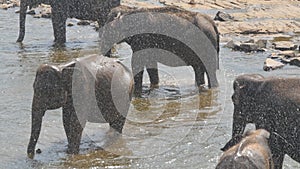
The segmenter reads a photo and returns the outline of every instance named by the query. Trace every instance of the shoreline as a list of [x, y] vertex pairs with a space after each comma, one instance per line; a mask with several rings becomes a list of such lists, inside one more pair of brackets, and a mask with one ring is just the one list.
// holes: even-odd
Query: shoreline
[[[300, 0], [285, 0], [285, 3], [279, 0], [227, 0], [223, 1], [219, 0], [160, 0], [155, 3], [132, 0], [123, 0], [122, 4], [131, 6], [148, 7], [156, 7], [166, 5], [170, 5], [193, 11], [212, 11], [209, 15], [215, 17], [211, 13], [215, 13], [218, 11], [226, 12], [235, 19], [223, 22], [219, 21], [216, 21], [219, 31], [221, 35], [236, 34], [245, 34], [262, 35], [283, 33], [292, 34], [290, 33], [300, 34], [300, 15], [298, 15], [298, 11], [300, 11]], [[4, 3], [5, 0], [0, 0], [0, 9], [6, 9], [20, 6], [19, 0], [11, 0], [8, 4]], [[41, 8], [48, 8], [51, 6], [45, 5]]]

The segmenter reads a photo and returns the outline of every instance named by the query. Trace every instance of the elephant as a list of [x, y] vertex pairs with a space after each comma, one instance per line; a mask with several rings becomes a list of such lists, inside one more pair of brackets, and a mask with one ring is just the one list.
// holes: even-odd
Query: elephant
[[248, 123], [254, 123], [257, 130], [258, 129], [264, 129], [270, 132], [269, 145], [272, 153], [272, 157], [274, 161], [274, 165], [276, 169], [281, 169], [285, 154], [289, 155], [292, 159], [300, 163], [300, 94], [299, 96], [300, 88], [300, 78], [264, 77], [259, 74], [245, 74], [239, 76], [234, 80], [233, 85], [234, 92], [232, 96], [234, 107], [232, 133], [232, 138], [238, 138], [238, 136], [243, 134], [245, 128]]
[[[202, 41], [197, 41], [199, 47], [214, 46], [209, 51], [211, 55], [205, 54], [198, 56], [197, 53], [186, 44], [179, 40], [173, 37], [158, 33], [147, 32], [133, 35], [124, 38], [116, 42], [117, 43], [125, 42], [131, 46], [133, 52], [132, 63], [132, 68], [134, 76], [135, 88], [134, 93], [136, 96], [140, 96], [142, 92], [142, 83], [144, 68], [145, 66], [150, 78], [151, 87], [158, 87], [159, 81], [157, 61], [169, 66], [174, 66], [174, 60], [169, 58], [168, 57], [164, 63], [161, 56], [153, 57], [151, 53], [153, 51], [146, 53], [151, 56], [145, 57], [137, 57], [137, 52], [148, 49], [161, 49], [169, 52], [177, 56], [184, 64], [178, 66], [192, 66], [195, 73], [196, 86], [200, 87], [205, 83], [204, 74], [207, 72], [209, 87], [217, 87], [218, 83], [216, 77], [216, 71], [219, 67], [219, 33], [216, 25], [212, 19], [207, 15], [195, 12], [188, 11], [175, 7], [166, 6], [168, 7], [142, 8], [134, 8], [121, 5], [112, 9], [108, 16], [106, 26], [109, 25], [109, 29], [117, 26], [116, 22], [123, 22], [123, 18], [132, 14], [139, 14], [141, 13], [146, 16], [141, 22], [145, 23], [148, 25], [156, 25], [162, 23], [165, 15], [160, 16], [154, 15], [154, 13], [165, 14], [171, 17], [182, 19], [177, 22], [181, 22], [176, 26], [185, 32], [188, 30], [183, 29], [188, 27], [185, 22], [186, 21], [192, 24], [202, 33], [204, 37], [201, 40], [205, 41], [207, 38], [207, 43], [204, 45]], [[142, 29], [137, 18], [137, 26], [130, 29]], [[106, 54], [107, 55], [111, 54], [109, 50]]]
[[32, 8], [32, 7], [42, 3], [51, 5], [52, 15], [52, 22], [54, 34], [54, 40], [55, 44], [61, 45], [66, 42], [66, 19], [69, 17], [74, 17], [80, 19], [93, 20], [97, 21], [100, 26], [104, 24], [106, 20], [108, 14], [112, 8], [120, 5], [120, 0], [21, 0], [20, 4], [19, 33], [18, 37], [17, 42], [22, 42], [24, 38], [25, 34], [25, 24], [27, 7]]
[[34, 158], [35, 149], [41, 130], [43, 116], [47, 110], [57, 109], [62, 107], [62, 112], [63, 124], [67, 138], [68, 144], [67, 154], [78, 154], [81, 137], [83, 130], [87, 122], [98, 123], [109, 123], [110, 131], [118, 135], [122, 132], [132, 97], [133, 87], [133, 76], [130, 70], [116, 59], [105, 57], [101, 55], [93, 54], [75, 60], [66, 64], [58, 66], [43, 64], [37, 69], [36, 75], [33, 86], [34, 90], [32, 105], [32, 119], [31, 134], [27, 152], [29, 158]]
[[271, 151], [268, 144], [268, 140], [270, 136], [269, 132], [263, 129], [259, 129], [252, 131], [248, 131], [241, 137], [234, 140], [238, 142], [237, 144], [231, 144], [233, 141], [229, 141], [225, 147], [227, 149], [220, 158], [219, 162], [216, 167], [216, 169], [240, 169], [245, 168], [268, 169], [274, 169], [274, 165], [273, 163]]

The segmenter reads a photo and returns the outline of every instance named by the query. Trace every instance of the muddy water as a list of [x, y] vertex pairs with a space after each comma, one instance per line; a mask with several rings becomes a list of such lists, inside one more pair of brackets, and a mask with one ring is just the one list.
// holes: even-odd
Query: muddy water
[[[217, 89], [207, 90], [198, 95], [194, 86], [193, 74], [190, 68], [184, 67], [171, 69], [162, 65], [160, 74], [162, 82], [159, 89], [149, 92], [148, 87], [144, 88], [146, 98], [140, 99], [133, 99], [122, 138], [109, 133], [107, 124], [98, 124], [88, 123], [84, 131], [80, 152], [78, 156], [69, 156], [65, 153], [67, 142], [62, 123], [61, 109], [48, 111], [44, 117], [42, 130], [37, 147], [41, 149], [43, 153], [35, 155], [35, 160], [29, 160], [26, 156], [26, 150], [30, 134], [31, 116], [31, 101], [33, 93], [32, 85], [37, 67], [42, 63], [59, 64], [90, 53], [97, 53], [98, 36], [91, 26], [79, 27], [81, 26], [67, 27], [67, 43], [65, 48], [58, 50], [52, 47], [53, 34], [50, 19], [34, 19], [28, 15], [27, 20], [27, 30], [24, 43], [22, 45], [15, 43], [18, 31], [18, 15], [14, 13], [15, 8], [7, 11], [0, 10], [0, 98], [0, 150], [0, 168], [114, 168], [214, 168], [221, 153], [220, 149], [230, 137], [231, 131], [233, 106], [230, 99], [232, 92], [232, 81], [238, 75], [244, 73], [260, 73], [267, 76], [275, 75], [282, 76], [299, 76], [299, 68], [287, 66], [280, 70], [269, 72], [263, 72], [262, 67], [263, 61], [268, 54], [264, 53], [252, 54], [246, 54], [238, 52], [232, 52], [225, 48], [221, 48], [220, 59], [221, 70], [217, 73], [220, 85]], [[300, 168], [300, 165], [289, 158], [285, 159], [284, 168]], [[120, 51], [121, 55], [127, 56], [131, 54], [125, 45]]]

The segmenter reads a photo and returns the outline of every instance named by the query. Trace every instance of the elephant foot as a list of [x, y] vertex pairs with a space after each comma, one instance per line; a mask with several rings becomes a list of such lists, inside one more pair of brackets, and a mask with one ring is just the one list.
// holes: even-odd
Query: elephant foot
[[121, 135], [121, 133], [110, 127], [111, 128], [107, 131], [106, 135], [110, 138], [112, 138], [117, 137]]
[[28, 158], [33, 159], [35, 155], [35, 151], [33, 147], [33, 149], [29, 148], [27, 151], [27, 154]]
[[207, 90], [207, 89], [204, 84], [203, 85], [199, 85], [198, 88], [199, 93], [202, 92], [208, 91]]
[[110, 123], [109, 122], [110, 128], [110, 129], [114, 130], [119, 133], [122, 134], [123, 127], [125, 123], [126, 118], [124, 117], [118, 117], [120, 118], [116, 120]]
[[31, 159], [33, 159], [35, 154], [33, 153], [27, 153], [27, 157]]
[[79, 154], [79, 149], [69, 148], [68, 148], [66, 152], [68, 154]]
[[156, 84], [152, 84], [151, 82], [150, 87], [150, 89], [155, 89], [159, 88], [159, 84], [158, 83]]

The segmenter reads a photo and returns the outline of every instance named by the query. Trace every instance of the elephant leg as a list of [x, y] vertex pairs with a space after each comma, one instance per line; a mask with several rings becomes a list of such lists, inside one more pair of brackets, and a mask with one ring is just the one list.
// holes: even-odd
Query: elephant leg
[[79, 149], [82, 133], [86, 123], [84, 122], [80, 122], [77, 117], [75, 110], [72, 103], [69, 100], [66, 105], [66, 106], [63, 107], [63, 121], [66, 134], [67, 135], [68, 145], [67, 153], [70, 154], [77, 154], [79, 153]]
[[123, 129], [124, 124], [125, 124], [126, 119], [127, 118], [121, 115], [119, 118], [114, 121], [110, 122], [109, 123], [110, 128], [115, 130], [116, 131], [121, 134]]
[[135, 97], [141, 97], [142, 93], [142, 85], [143, 75], [144, 71], [140, 71], [139, 73], [135, 74], [134, 79], [134, 93]]
[[194, 70], [195, 74], [195, 79], [196, 83], [200, 90], [200, 88], [204, 83], [205, 85], [205, 81], [204, 76], [205, 70], [203, 65], [201, 66], [197, 65], [195, 66], [196, 65], [192, 66]]
[[72, 142], [71, 141], [71, 123], [70, 125], [71, 121], [70, 118], [71, 116], [71, 112], [74, 112], [75, 111], [73, 107], [74, 106], [63, 106], [63, 124], [67, 138], [68, 143]]
[[284, 140], [283, 140], [276, 135], [271, 132], [269, 139], [269, 144], [272, 155], [272, 157], [274, 164], [274, 168], [277, 169], [282, 169], [283, 159], [284, 161], [285, 149], [284, 150], [285, 145]]
[[145, 70], [147, 70], [150, 80], [150, 84], [151, 84], [150, 88], [158, 88], [159, 84], [159, 82], [158, 69], [156, 68], [148, 68]]
[[55, 1], [52, 6], [52, 22], [54, 34], [54, 42], [57, 44], [62, 44], [66, 42], [66, 22], [67, 18], [66, 9], [63, 9], [67, 6], [64, 6], [64, 3], [61, 3], [62, 1], [61, 2]]

